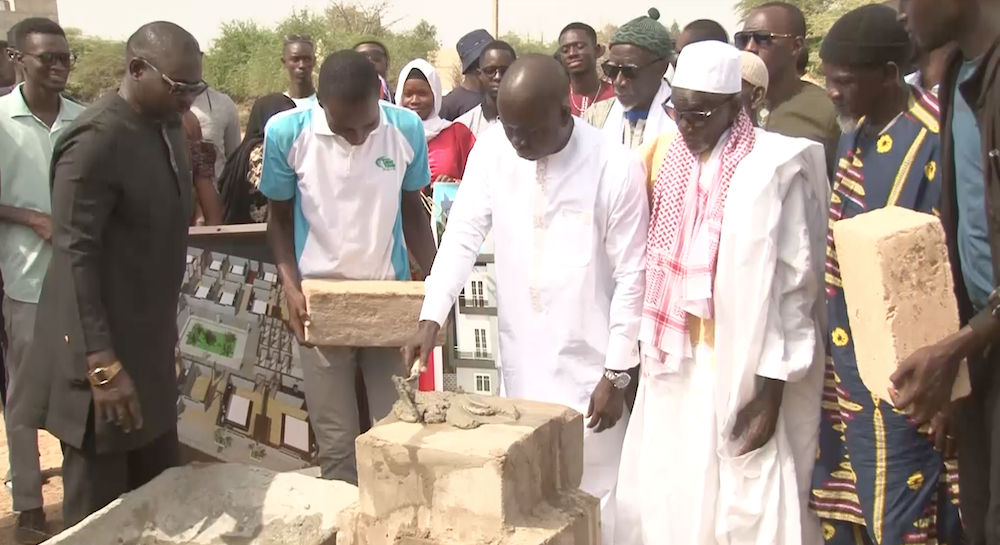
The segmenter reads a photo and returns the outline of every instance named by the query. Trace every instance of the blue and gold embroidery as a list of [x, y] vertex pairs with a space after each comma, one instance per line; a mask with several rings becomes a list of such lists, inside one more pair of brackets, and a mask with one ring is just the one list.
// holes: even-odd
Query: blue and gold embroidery
[[936, 175], [937, 170], [937, 166], [936, 162], [932, 160], [927, 163], [924, 170], [926, 178], [930, 181], [933, 181]]
[[892, 149], [893, 145], [893, 141], [892, 137], [888, 134], [883, 134], [877, 141], [876, 149], [879, 154], [884, 154], [889, 153]]
[[844, 329], [840, 327], [836, 327], [832, 333], [832, 340], [835, 346], [840, 347], [844, 347], [848, 344], [849, 340], [848, 335]]

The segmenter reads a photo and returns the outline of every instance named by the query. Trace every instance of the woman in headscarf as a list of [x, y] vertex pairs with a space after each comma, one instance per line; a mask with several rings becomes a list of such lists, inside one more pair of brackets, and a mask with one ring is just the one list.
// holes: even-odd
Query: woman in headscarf
[[228, 159], [219, 180], [219, 190], [222, 202], [224, 224], [262, 223], [267, 221], [267, 199], [258, 189], [260, 179], [263, 153], [264, 128], [268, 120], [278, 113], [295, 108], [295, 103], [286, 95], [279, 93], [262, 96], [253, 105], [244, 137], [239, 147]]
[[[442, 93], [440, 79], [434, 67], [426, 60], [416, 59], [405, 66], [400, 74], [396, 92], [396, 103], [417, 113], [423, 121], [425, 135], [428, 145], [428, 153], [432, 184], [436, 182], [459, 182], [463, 177], [467, 158], [475, 142], [475, 138], [470, 130], [462, 124], [446, 121], [439, 116], [442, 102]], [[425, 191], [430, 194], [430, 185]]]

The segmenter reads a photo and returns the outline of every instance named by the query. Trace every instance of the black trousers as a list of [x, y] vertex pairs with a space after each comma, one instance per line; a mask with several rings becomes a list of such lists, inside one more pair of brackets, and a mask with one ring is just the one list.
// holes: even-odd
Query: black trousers
[[63, 516], [66, 529], [73, 526], [95, 512], [105, 507], [123, 494], [139, 488], [166, 470], [179, 465], [180, 451], [176, 427], [172, 429], [142, 448], [130, 451], [101, 454], [97, 454], [94, 445], [92, 421], [81, 450], [63, 443], [62, 448], [64, 457], [62, 473], [64, 489]]
[[981, 359], [969, 362], [972, 394], [959, 402], [951, 420], [958, 446], [961, 514], [967, 537], [966, 545], [1000, 545], [1000, 368], [1000, 347], [994, 347], [992, 353]]

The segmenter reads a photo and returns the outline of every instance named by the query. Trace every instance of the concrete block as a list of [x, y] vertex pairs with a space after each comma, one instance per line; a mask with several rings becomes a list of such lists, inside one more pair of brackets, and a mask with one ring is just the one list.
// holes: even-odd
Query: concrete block
[[553, 504], [540, 503], [531, 514], [523, 518], [518, 525], [507, 527], [500, 532], [470, 538], [450, 528], [445, 528], [435, 532], [419, 529], [423, 519], [408, 519], [401, 513], [392, 517], [379, 519], [362, 514], [358, 505], [351, 506], [341, 512], [341, 532], [338, 536], [337, 545], [469, 545], [473, 544], [510, 545], [600, 545], [600, 500], [579, 490], [565, 491]]
[[[937, 342], [959, 329], [959, 317], [943, 228], [939, 220], [934, 216], [898, 207], [886, 207], [834, 223], [833, 231], [860, 377], [868, 389], [889, 403], [890, 376], [904, 359], [920, 348]], [[953, 400], [965, 396], [971, 392], [967, 365], [963, 362], [953, 389]]]
[[238, 543], [242, 545], [267, 545], [279, 543], [293, 543], [297, 545], [336, 545], [340, 512], [357, 501], [358, 489], [347, 483], [317, 479], [294, 473], [277, 473], [262, 468], [238, 464], [209, 464], [186, 466], [169, 470], [138, 490], [123, 496], [102, 510], [45, 543], [52, 545], [89, 545], [119, 543], [143, 543], [195, 545], [215, 545], [225, 543]]
[[448, 535], [462, 543], [474, 543], [483, 536], [499, 536], [510, 528], [522, 526], [540, 506], [557, 504], [562, 495], [579, 488], [583, 469], [583, 418], [579, 413], [562, 406], [519, 400], [489, 398], [491, 405], [511, 404], [517, 408], [521, 418], [512, 423], [487, 423], [473, 430], [457, 429], [448, 424], [414, 424], [398, 421], [390, 415], [356, 441], [360, 489], [358, 513], [359, 524], [377, 524], [393, 536], [411, 526], [425, 531], [430, 538]]
[[[424, 282], [402, 281], [359, 281], [306, 279], [301, 283], [312, 325], [306, 331], [307, 341], [318, 346], [355, 347], [402, 347], [416, 331], [424, 294]], [[437, 345], [444, 345], [445, 331], [443, 327]]]

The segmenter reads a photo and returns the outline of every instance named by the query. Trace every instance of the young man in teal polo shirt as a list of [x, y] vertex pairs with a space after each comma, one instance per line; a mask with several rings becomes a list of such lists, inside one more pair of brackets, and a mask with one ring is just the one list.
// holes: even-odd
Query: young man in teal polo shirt
[[[289, 308], [289, 326], [301, 342], [308, 319], [300, 279], [313, 278], [356, 280], [410, 280], [409, 251], [425, 275], [436, 252], [430, 221], [419, 192], [431, 182], [423, 123], [415, 113], [379, 100], [380, 84], [376, 70], [363, 54], [346, 50], [332, 54], [324, 61], [319, 75], [318, 103], [310, 108], [302, 107], [275, 115], [266, 128], [260, 191], [269, 198], [268, 237], [273, 248]], [[300, 348], [310, 420], [319, 448], [318, 457], [323, 477], [357, 483], [354, 443], [360, 427], [355, 389], [355, 373], [362, 367], [371, 415], [376, 421], [387, 415], [396, 396], [390, 376], [406, 372], [398, 350], [389, 348]]]

